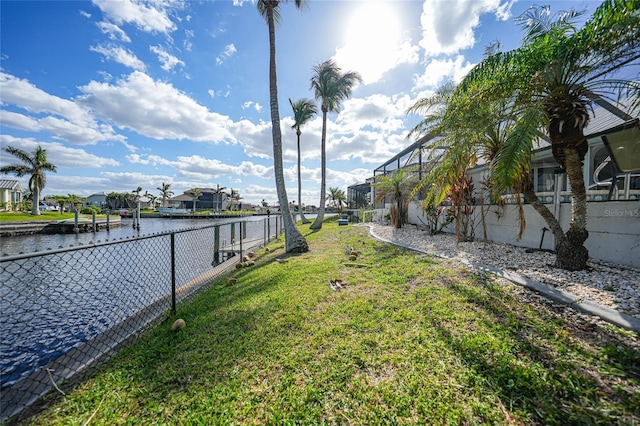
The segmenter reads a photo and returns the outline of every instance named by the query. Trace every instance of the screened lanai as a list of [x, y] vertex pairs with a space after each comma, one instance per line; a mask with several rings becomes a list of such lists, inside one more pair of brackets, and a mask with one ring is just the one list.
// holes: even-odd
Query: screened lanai
[[[431, 168], [433, 164], [430, 160], [433, 154], [433, 150], [426, 150], [424, 146], [432, 145], [442, 137], [429, 134], [420, 138], [396, 155], [375, 169], [374, 171], [373, 182], [377, 176], [387, 175], [401, 169], [407, 168], [417, 175], [417, 179], [421, 180], [424, 176]], [[375, 203], [374, 208], [384, 208], [385, 200]], [[424, 194], [418, 193], [418, 199], [422, 195], [424, 198]]]

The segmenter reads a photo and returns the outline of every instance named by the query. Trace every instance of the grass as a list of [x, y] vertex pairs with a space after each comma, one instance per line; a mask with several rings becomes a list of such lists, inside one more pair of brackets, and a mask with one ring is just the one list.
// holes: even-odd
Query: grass
[[[42, 412], [19, 421], [33, 425], [95, 424], [463, 424], [630, 424], [640, 422], [640, 352], [630, 342], [638, 337], [619, 333], [614, 329], [597, 328], [586, 332], [544, 304], [523, 303], [520, 289], [442, 261], [372, 240], [364, 227], [340, 227], [328, 221], [319, 232], [310, 231], [307, 225], [300, 226], [310, 245], [311, 252], [294, 256], [285, 255], [282, 242], [274, 242], [257, 253], [256, 266], [235, 270], [192, 301], [179, 306], [177, 314], [144, 335], [77, 386], [62, 386], [68, 395], [50, 394], [48, 405]], [[184, 318], [188, 326], [178, 332], [169, 331], [175, 318]], [[357, 266], [345, 266], [351, 248], [359, 252]], [[328, 280], [342, 279], [346, 288], [333, 292]], [[230, 275], [238, 280], [233, 286], [225, 285]], [[288, 259], [286, 263], [275, 262], [275, 257]]]
[[[0, 212], [0, 222], [20, 222], [43, 221], [55, 221], [65, 219], [74, 218], [74, 212], [65, 212], [63, 213], [51, 211], [41, 211], [40, 215], [35, 216], [28, 212]], [[92, 215], [79, 214], [80, 217], [92, 218]], [[98, 213], [97, 218], [104, 218], [106, 215]]]

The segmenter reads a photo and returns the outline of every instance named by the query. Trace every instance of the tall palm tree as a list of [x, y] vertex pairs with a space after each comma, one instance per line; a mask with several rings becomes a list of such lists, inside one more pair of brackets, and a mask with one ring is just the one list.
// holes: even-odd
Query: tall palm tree
[[192, 197], [193, 203], [193, 212], [195, 215], [196, 211], [196, 207], [197, 199], [204, 194], [199, 190], [199, 188], [195, 187], [185, 192], [188, 194]]
[[[616, 96], [640, 93], [640, 82], [609, 78], [623, 67], [636, 65], [640, 55], [640, 41], [637, 30], [640, 26], [639, 0], [605, 0], [581, 29], [577, 30], [570, 21], [578, 15], [574, 12], [560, 17], [550, 16], [548, 9], [532, 8], [520, 18], [527, 33], [522, 46], [509, 52], [491, 55], [474, 68], [459, 85], [460, 90], [474, 93], [476, 103], [505, 97], [514, 99], [514, 115], [520, 116], [519, 125], [524, 134], [534, 134], [530, 129], [544, 127], [550, 139], [553, 156], [568, 176], [572, 191], [572, 212], [570, 226], [565, 238], [557, 244], [556, 266], [570, 270], [581, 270], [587, 268], [588, 252], [584, 244], [589, 235], [586, 226], [586, 189], [582, 166], [588, 147], [583, 131], [590, 119], [589, 111], [593, 102], [606, 99], [616, 102]], [[531, 142], [512, 138], [509, 146], [496, 157], [496, 163], [505, 168], [511, 161], [512, 154], [519, 152], [517, 145]]]
[[304, 98], [294, 102], [289, 98], [290, 105], [291, 104], [294, 116], [294, 123], [291, 127], [296, 130], [297, 140], [297, 154], [298, 166], [297, 170], [298, 174], [298, 203], [301, 221], [304, 225], [311, 222], [305, 217], [302, 209], [301, 194], [301, 151], [300, 146], [301, 130], [301, 126], [307, 123], [317, 112], [317, 107], [315, 103], [308, 99]]
[[17, 177], [30, 176], [28, 186], [33, 195], [32, 211], [32, 215], [40, 215], [39, 204], [40, 196], [46, 184], [46, 171], [57, 172], [56, 166], [48, 162], [46, 152], [39, 144], [31, 155], [25, 151], [15, 147], [8, 146], [4, 149], [8, 153], [19, 159], [22, 163], [4, 166], [0, 168], [0, 173], [7, 174], [15, 174]]
[[318, 214], [310, 229], [321, 229], [324, 218], [326, 190], [326, 130], [327, 114], [330, 112], [339, 113], [341, 102], [349, 98], [355, 85], [363, 80], [359, 73], [351, 71], [343, 73], [341, 69], [330, 59], [319, 64], [313, 67], [313, 74], [311, 78], [311, 89], [314, 90], [315, 98], [321, 100], [321, 110], [323, 114], [323, 120], [321, 144], [321, 176], [320, 201]]
[[160, 191], [160, 195], [162, 202], [162, 207], [166, 207], [166, 200], [171, 197], [174, 193], [174, 192], [170, 190], [171, 184], [169, 184], [162, 182], [161, 186], [156, 188], [156, 189]]
[[[297, 228], [289, 210], [289, 204], [285, 186], [282, 153], [282, 140], [278, 100], [277, 82], [275, 26], [280, 17], [279, 3], [287, 3], [287, 0], [258, 0], [257, 5], [258, 11], [265, 19], [268, 25], [270, 56], [269, 74], [270, 104], [272, 127], [272, 136], [274, 156], [274, 171], [277, 194], [282, 214], [285, 233], [285, 252], [307, 252], [309, 248], [307, 241]], [[304, 4], [303, 0], [292, 0], [296, 7], [300, 10]]]
[[222, 194], [227, 194], [223, 191], [227, 188], [226, 187], [222, 187], [218, 184], [216, 184], [216, 188], [214, 191], [216, 195], [216, 210], [221, 210], [223, 201]]
[[242, 198], [240, 195], [239, 191], [234, 189], [231, 189], [229, 194], [227, 194], [229, 198], [230, 202], [230, 206], [229, 210], [231, 210], [238, 209], [240, 201]]

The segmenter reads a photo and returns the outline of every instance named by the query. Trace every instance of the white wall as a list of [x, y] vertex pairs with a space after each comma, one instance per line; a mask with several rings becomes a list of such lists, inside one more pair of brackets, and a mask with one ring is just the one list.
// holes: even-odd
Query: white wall
[[[640, 200], [589, 202], [587, 209], [587, 229], [590, 235], [585, 244], [591, 258], [633, 267], [640, 268]], [[537, 249], [541, 242], [542, 228], [547, 226], [541, 216], [529, 205], [524, 205], [526, 226], [521, 240], [516, 240], [518, 229], [516, 206], [506, 204], [500, 217], [497, 213], [501, 210], [497, 206], [485, 207], [485, 221], [488, 240]], [[409, 223], [422, 226], [426, 221], [421, 203], [413, 201], [409, 207]], [[569, 226], [571, 213], [571, 203], [561, 203], [559, 212], [560, 224], [566, 232]], [[475, 235], [478, 240], [483, 239], [483, 230], [479, 207], [475, 211]], [[555, 249], [555, 240], [548, 230], [544, 237], [542, 249]], [[455, 234], [455, 223], [444, 230]], [[547, 204], [548, 208], [553, 212], [554, 204]]]

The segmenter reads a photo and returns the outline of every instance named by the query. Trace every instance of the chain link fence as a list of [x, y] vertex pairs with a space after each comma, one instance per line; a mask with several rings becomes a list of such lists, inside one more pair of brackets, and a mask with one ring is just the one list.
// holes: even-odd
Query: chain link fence
[[283, 232], [281, 215], [265, 219], [213, 225], [84, 246], [0, 258], [0, 325], [2, 336], [0, 343], [0, 423], [18, 414], [62, 381], [70, 378], [116, 350], [118, 346], [147, 326], [175, 309], [177, 303], [204, 289], [214, 278], [235, 265], [247, 251], [260, 247]]

